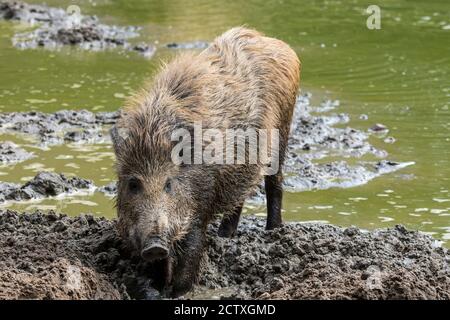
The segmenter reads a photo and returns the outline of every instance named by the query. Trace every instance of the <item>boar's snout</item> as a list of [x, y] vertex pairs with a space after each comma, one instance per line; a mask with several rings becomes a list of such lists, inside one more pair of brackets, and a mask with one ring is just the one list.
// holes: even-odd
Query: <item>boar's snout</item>
[[142, 258], [147, 261], [149, 262], [157, 260], [161, 260], [167, 258], [169, 254], [169, 249], [159, 237], [155, 237], [150, 239], [146, 242], [146, 246], [142, 249], [141, 254]]

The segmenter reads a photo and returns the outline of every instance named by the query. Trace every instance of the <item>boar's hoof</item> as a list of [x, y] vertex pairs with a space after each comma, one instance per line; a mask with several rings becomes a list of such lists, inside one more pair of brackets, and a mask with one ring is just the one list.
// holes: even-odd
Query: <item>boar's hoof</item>
[[167, 258], [169, 254], [169, 250], [164, 246], [160, 244], [156, 243], [157, 244], [152, 244], [148, 246], [141, 251], [141, 255], [143, 259], [149, 262], [157, 260], [161, 260]]
[[221, 237], [227, 238], [231, 238], [235, 235], [236, 231], [235, 229], [227, 225], [225, 225], [222, 223], [219, 228], [218, 232], [218, 236]]
[[278, 228], [282, 226], [282, 223], [281, 222], [273, 221], [267, 221], [266, 228], [266, 230], [272, 230]]

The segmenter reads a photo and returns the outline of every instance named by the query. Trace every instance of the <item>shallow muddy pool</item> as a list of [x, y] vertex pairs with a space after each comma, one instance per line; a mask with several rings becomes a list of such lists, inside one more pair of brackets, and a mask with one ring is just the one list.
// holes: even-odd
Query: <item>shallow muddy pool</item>
[[[150, 60], [136, 53], [117, 50], [90, 52], [78, 49], [46, 50], [19, 50], [13, 47], [11, 40], [13, 34], [27, 30], [30, 26], [0, 20], [0, 112], [35, 110], [49, 112], [65, 109], [85, 109], [93, 111], [113, 111], [118, 109], [129, 94], [154, 74], [162, 59], [167, 60], [178, 51], [166, 48], [167, 43], [202, 40], [209, 41], [229, 27], [245, 24], [289, 43], [300, 55], [303, 65], [302, 92], [312, 92], [314, 105], [325, 99], [339, 100], [340, 104], [333, 112], [346, 113], [350, 118], [348, 126], [365, 132], [376, 123], [384, 124], [390, 130], [382, 137], [371, 136], [369, 140], [372, 145], [387, 152], [389, 160], [415, 163], [405, 168], [376, 178], [361, 186], [286, 193], [284, 200], [284, 219], [296, 221], [322, 221], [344, 226], [353, 225], [364, 228], [384, 227], [400, 224], [432, 234], [450, 244], [450, 3], [446, 1], [381, 1], [381, 30], [369, 30], [366, 26], [366, 1], [296, 1], [292, 0], [212, 1], [202, 0], [132, 1], [75, 1], [83, 14], [96, 14], [103, 23], [118, 25], [134, 25], [142, 27], [138, 40], [153, 43], [158, 49]], [[93, 180], [99, 187], [114, 180], [112, 148], [108, 143], [88, 144], [66, 144], [42, 148], [29, 136], [1, 134], [1, 140], [12, 141], [35, 154], [34, 158], [17, 164], [0, 166], [0, 181], [23, 183], [42, 170], [50, 170]], [[24, 203], [6, 203], [0, 206], [29, 211], [36, 208], [55, 209], [74, 215], [84, 212], [110, 217], [115, 216], [112, 199], [100, 193], [95, 193]], [[264, 206], [248, 204], [245, 212], [264, 214]], [[72, 1], [47, 1], [48, 5], [66, 8]], [[319, 159], [323, 162], [335, 160], [335, 155]], [[371, 161], [375, 157], [366, 155], [363, 160]], [[347, 161], [361, 161], [339, 157]]]

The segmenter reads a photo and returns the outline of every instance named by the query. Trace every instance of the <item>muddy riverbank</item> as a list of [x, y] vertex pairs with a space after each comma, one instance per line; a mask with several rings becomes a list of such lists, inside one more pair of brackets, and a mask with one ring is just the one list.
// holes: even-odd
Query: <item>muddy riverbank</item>
[[[275, 231], [264, 231], [264, 220], [252, 217], [245, 217], [240, 225], [237, 236], [230, 240], [216, 237], [216, 225], [211, 226], [208, 238], [209, 245], [200, 274], [199, 285], [185, 297], [285, 299], [450, 299], [450, 258], [446, 249], [439, 247], [431, 237], [398, 226], [394, 228], [367, 232], [354, 228], [342, 229], [331, 225], [312, 223], [308, 224], [290, 223]], [[148, 299], [161, 298], [151, 286], [151, 280], [146, 275], [147, 267], [124, 250], [112, 221], [87, 215], [69, 217], [52, 212], [48, 214], [36, 213], [19, 214], [13, 211], [0, 211], [0, 298], [7, 299]]]

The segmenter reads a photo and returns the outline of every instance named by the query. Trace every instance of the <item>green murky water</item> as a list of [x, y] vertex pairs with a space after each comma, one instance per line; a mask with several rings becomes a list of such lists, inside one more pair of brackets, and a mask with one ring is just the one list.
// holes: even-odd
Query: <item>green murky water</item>
[[[411, 228], [434, 234], [436, 238], [450, 242], [450, 4], [447, 0], [421, 1], [394, 0], [377, 2], [382, 11], [382, 30], [367, 30], [365, 8], [370, 4], [365, 1], [335, 1], [253, 0], [243, 1], [179, 0], [151, 1], [147, 0], [47, 1], [50, 6], [66, 7], [71, 4], [80, 5], [83, 14], [97, 14], [103, 22], [121, 25], [138, 25], [143, 27], [141, 39], [161, 45], [175, 41], [210, 40], [230, 27], [245, 24], [288, 42], [299, 54], [303, 63], [302, 91], [312, 91], [316, 99], [332, 98], [341, 100], [340, 112], [347, 112], [351, 117], [350, 126], [364, 131], [374, 123], [386, 124], [397, 141], [391, 145], [372, 137], [370, 143], [389, 152], [389, 159], [397, 161], [415, 161], [415, 165], [374, 180], [363, 186], [353, 188], [285, 194], [285, 219], [305, 221], [318, 220], [346, 226], [355, 225], [365, 228], [385, 227], [400, 223]], [[62, 109], [83, 108], [95, 111], [115, 110], [121, 106], [125, 97], [155, 72], [160, 60], [169, 58], [174, 53], [162, 47], [150, 61], [134, 53], [123, 54], [116, 51], [96, 53], [67, 49], [57, 52], [40, 50], [20, 51], [12, 47], [10, 37], [26, 26], [0, 21], [0, 111], [20, 111], [37, 110], [50, 112]], [[16, 165], [0, 167], [0, 180], [18, 182], [26, 180], [40, 170], [52, 170], [91, 179], [100, 186], [114, 179], [112, 168], [113, 154], [109, 145], [65, 145], [42, 150], [26, 137], [2, 135], [1, 139], [14, 141], [35, 152], [38, 157]], [[98, 193], [91, 195], [78, 195], [70, 198], [6, 205], [17, 209], [52, 208], [72, 214], [89, 212], [109, 217], [115, 216], [112, 200]], [[247, 207], [248, 212], [264, 212], [263, 208]], [[359, 120], [360, 114], [368, 114], [369, 121]]]

